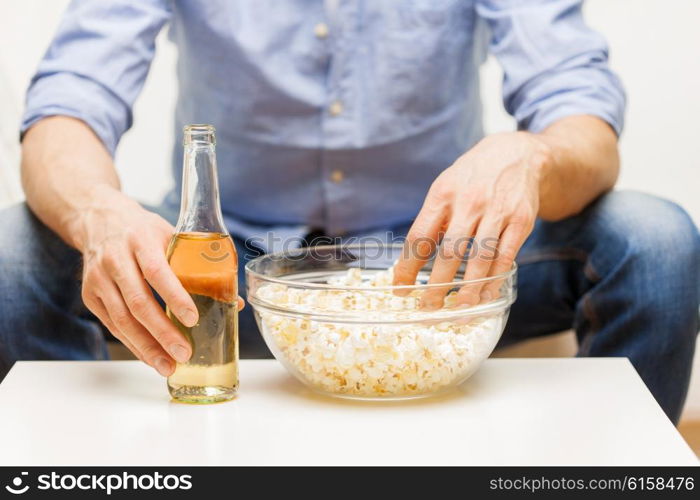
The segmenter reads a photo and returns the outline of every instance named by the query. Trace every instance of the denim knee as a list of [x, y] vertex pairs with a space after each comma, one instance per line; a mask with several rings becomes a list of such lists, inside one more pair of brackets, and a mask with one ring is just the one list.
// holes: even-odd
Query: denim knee
[[685, 210], [674, 202], [643, 193], [628, 191], [615, 191], [604, 196], [592, 206], [599, 233], [620, 249], [640, 259], [650, 259], [658, 264], [674, 261], [696, 270], [700, 256], [700, 233], [690, 217]]
[[625, 266], [635, 277], [629, 283], [638, 285], [636, 289], [628, 291], [630, 296], [663, 314], [682, 308], [685, 313], [697, 315], [700, 297], [700, 233], [692, 220], [682, 207], [670, 201], [643, 193], [623, 191], [616, 191], [605, 196], [593, 207], [599, 240], [598, 245], [604, 245], [596, 255], [600, 268], [615, 269]]

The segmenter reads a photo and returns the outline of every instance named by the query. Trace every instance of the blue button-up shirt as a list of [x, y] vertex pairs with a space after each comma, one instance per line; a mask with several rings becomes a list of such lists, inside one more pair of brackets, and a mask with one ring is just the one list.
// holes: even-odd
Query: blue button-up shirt
[[[217, 151], [223, 212], [230, 230], [241, 237], [260, 237], [269, 231], [288, 237], [302, 235], [312, 228], [322, 228], [331, 236], [408, 224], [417, 212], [430, 185], [437, 175], [482, 137], [478, 68], [490, 49], [504, 69], [503, 100], [521, 129], [539, 131], [568, 114], [591, 114], [606, 120], [619, 134], [622, 128], [625, 96], [619, 81], [608, 67], [605, 39], [584, 24], [578, 0], [236, 0], [73, 0], [28, 90], [22, 131], [48, 115], [69, 115], [87, 122], [112, 154], [132, 121], [131, 108], [144, 83], [155, 48], [154, 40], [166, 23], [179, 50], [177, 73], [179, 88], [175, 122], [176, 138], [186, 123], [211, 123], [217, 128]], [[179, 205], [182, 151], [179, 141], [175, 141], [172, 167], [177, 186], [166, 198], [167, 205]]]

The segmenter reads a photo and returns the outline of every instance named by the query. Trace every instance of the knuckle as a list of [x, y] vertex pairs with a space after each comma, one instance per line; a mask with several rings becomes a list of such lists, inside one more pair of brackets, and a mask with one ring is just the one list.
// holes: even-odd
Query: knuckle
[[149, 311], [150, 307], [150, 302], [147, 296], [143, 293], [137, 293], [132, 295], [127, 299], [127, 303], [130, 309], [135, 316], [139, 317], [143, 317], [147, 315]]
[[[397, 266], [394, 273], [394, 284], [401, 284], [401, 283], [409, 278], [409, 274], [407, 270], [403, 269], [401, 269]], [[239, 305], [239, 310], [240, 308], [240, 303]]]
[[158, 341], [158, 343], [162, 345], [166, 345], [170, 343], [169, 341], [173, 341], [175, 340], [170, 333], [165, 330], [161, 329], [155, 329], [150, 332], [154, 339]]
[[81, 298], [84, 304], [91, 310], [93, 309], [90, 307], [95, 305], [95, 299], [93, 294], [89, 287], [84, 283], [81, 289]]
[[180, 335], [173, 324], [169, 322], [162, 325], [158, 325], [158, 328], [153, 328], [150, 332], [153, 337], [161, 344], [166, 344], [172, 341], [173, 342], [180, 340]]
[[86, 308], [100, 319], [102, 319], [99, 313], [101, 312], [98, 307], [97, 301], [90, 295], [89, 295], [82, 298], [82, 301]]
[[495, 252], [484, 248], [479, 248], [477, 251], [477, 257], [476, 261], [480, 263], [479, 266], [481, 266], [481, 263], [488, 263], [492, 262], [496, 259]]
[[468, 198], [469, 203], [472, 209], [472, 210], [483, 211], [487, 207], [488, 201], [487, 197], [484, 193], [486, 188], [482, 189], [480, 188], [474, 190]]
[[487, 264], [493, 260], [493, 253], [486, 248], [481, 245], [475, 244], [472, 250], [468, 263], [468, 267], [470, 267], [473, 269], [479, 269], [489, 265]]
[[424, 203], [423, 208], [424, 212], [430, 214], [443, 212], [449, 207], [454, 198], [454, 195], [451, 190], [442, 185], [442, 183], [438, 185], [433, 184], [429, 190]]
[[455, 258], [455, 254], [454, 250], [451, 245], [447, 244], [443, 242], [440, 247], [440, 249], [441, 257], [446, 260], [451, 260]]
[[120, 265], [120, 260], [115, 250], [106, 250], [100, 257], [99, 261], [101, 266], [111, 274], [118, 272]]
[[406, 242], [410, 244], [414, 244], [426, 237], [426, 232], [420, 227], [415, 226], [411, 228], [406, 237]]
[[97, 300], [92, 295], [88, 295], [82, 298], [83, 303], [88, 310], [94, 314], [101, 320], [104, 318], [100, 317], [105, 313], [99, 309]]
[[126, 227], [123, 234], [126, 241], [130, 244], [137, 244], [142, 237], [139, 230], [133, 227]]
[[[449, 259], [464, 259], [467, 255], [471, 253], [471, 250], [474, 245], [474, 241], [472, 237], [468, 236], [446, 236], [443, 241], [445, 254], [445, 257]], [[467, 228], [460, 228], [455, 232], [458, 234], [466, 234]]]
[[141, 353], [142, 359], [147, 360], [148, 364], [153, 364], [157, 358], [162, 356], [162, 351], [161, 347], [154, 343], [149, 343], [141, 347]]
[[142, 258], [141, 269], [145, 278], [150, 281], [159, 279], [163, 275], [164, 269], [163, 263], [158, 259], [151, 257], [147, 257], [145, 256]]
[[83, 282], [83, 292], [88, 293], [95, 289], [96, 284], [99, 280], [99, 271], [97, 267], [92, 263], [87, 263], [83, 270], [83, 274], [82, 278]]
[[463, 255], [460, 250], [459, 245], [453, 240], [445, 238], [441, 245], [442, 257], [447, 260], [461, 259]]
[[166, 306], [172, 310], [179, 311], [183, 311], [188, 309], [192, 309], [193, 305], [189, 296], [185, 295], [183, 296], [179, 294], [173, 294], [171, 297], [166, 296]]
[[497, 259], [498, 254], [497, 250], [499, 242], [499, 239], [495, 237], [484, 237], [479, 242], [479, 249], [483, 257], [492, 260]]
[[525, 228], [529, 227], [534, 224], [535, 216], [529, 208], [519, 207], [514, 212], [510, 219], [509, 224]]
[[443, 180], [443, 176], [439, 175], [431, 184], [428, 190], [427, 194], [430, 199], [439, 199], [444, 196], [446, 191], [445, 187], [445, 183]]
[[405, 260], [400, 260], [394, 267], [394, 279], [400, 281], [409, 277], [410, 275], [410, 265], [409, 261]]
[[127, 331], [131, 326], [131, 316], [128, 312], [124, 311], [113, 313], [112, 320], [116, 327], [121, 331]]
[[416, 257], [420, 259], [428, 258], [432, 252], [435, 246], [435, 242], [428, 236], [426, 231], [420, 228], [411, 231], [407, 237], [408, 249], [409, 253], [408, 257], [412, 258]]
[[517, 249], [513, 246], [508, 245], [498, 249], [497, 254], [497, 260], [503, 263], [509, 263], [515, 260], [517, 253]]

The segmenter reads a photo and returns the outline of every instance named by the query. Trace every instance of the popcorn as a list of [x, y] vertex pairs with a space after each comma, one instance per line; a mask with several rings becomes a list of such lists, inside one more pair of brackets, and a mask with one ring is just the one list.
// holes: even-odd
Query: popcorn
[[[448, 321], [438, 320], [419, 310], [419, 292], [415, 291], [405, 297], [396, 296], [389, 290], [376, 289], [392, 285], [393, 268], [364, 278], [361, 268], [352, 268], [345, 275], [333, 276], [327, 284], [338, 287], [352, 287], [358, 290], [323, 288], [300, 289], [280, 284], [265, 285], [257, 291], [262, 302], [289, 310], [293, 315], [276, 314], [264, 307], [259, 309], [261, 328], [277, 357], [309, 384], [319, 390], [340, 395], [369, 398], [402, 397], [432, 393], [463, 381], [490, 355], [500, 336], [503, 318], [501, 314]], [[362, 318], [364, 322], [337, 320], [334, 315], [358, 311], [367, 312]], [[446, 307], [454, 307], [455, 295], [453, 291], [445, 300]]]

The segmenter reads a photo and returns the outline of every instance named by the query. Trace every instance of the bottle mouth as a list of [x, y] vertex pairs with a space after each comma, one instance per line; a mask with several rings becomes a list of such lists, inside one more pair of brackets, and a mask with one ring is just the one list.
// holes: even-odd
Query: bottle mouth
[[215, 137], [215, 126], [208, 124], [188, 124], [183, 129], [183, 143], [185, 146], [195, 144], [210, 144], [215, 145], [216, 142]]

